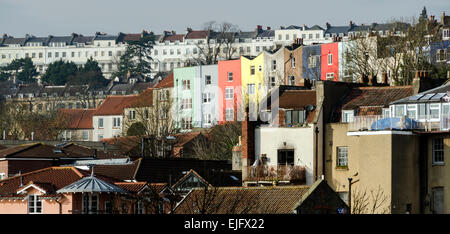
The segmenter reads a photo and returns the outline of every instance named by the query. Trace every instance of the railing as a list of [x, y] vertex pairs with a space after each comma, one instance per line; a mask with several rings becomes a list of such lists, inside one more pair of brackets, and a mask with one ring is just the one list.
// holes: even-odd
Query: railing
[[304, 166], [286, 165], [279, 165], [275, 166], [265, 165], [261, 165], [257, 166], [247, 166], [247, 178], [243, 178], [247, 181], [289, 181], [298, 184], [306, 184], [306, 171]]
[[348, 131], [370, 131], [393, 130], [406, 130], [429, 131], [445, 131], [450, 129], [450, 118], [449, 114], [442, 114], [439, 116], [435, 116], [435, 118], [431, 118], [429, 115], [425, 116], [418, 116], [415, 118], [410, 118], [406, 116], [402, 117], [383, 117], [382, 115], [360, 116], [355, 116], [351, 122], [349, 122]]

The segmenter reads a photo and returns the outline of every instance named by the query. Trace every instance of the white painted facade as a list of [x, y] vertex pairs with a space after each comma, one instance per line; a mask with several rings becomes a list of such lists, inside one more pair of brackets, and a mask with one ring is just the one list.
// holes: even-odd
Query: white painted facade
[[[123, 120], [123, 116], [121, 115], [109, 115], [105, 116], [93, 116], [93, 140], [95, 141], [99, 141], [104, 138], [111, 138], [117, 136], [122, 136]], [[103, 121], [103, 127], [99, 126], [101, 121]], [[114, 119], [116, 119], [116, 126], [114, 126]], [[117, 118], [120, 123], [117, 127]]]

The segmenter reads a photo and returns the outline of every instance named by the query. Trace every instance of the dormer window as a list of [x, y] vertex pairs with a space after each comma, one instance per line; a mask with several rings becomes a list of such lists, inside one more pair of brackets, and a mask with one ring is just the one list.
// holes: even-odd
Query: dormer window
[[342, 113], [342, 123], [348, 123], [353, 122], [354, 116], [354, 110], [343, 110]]

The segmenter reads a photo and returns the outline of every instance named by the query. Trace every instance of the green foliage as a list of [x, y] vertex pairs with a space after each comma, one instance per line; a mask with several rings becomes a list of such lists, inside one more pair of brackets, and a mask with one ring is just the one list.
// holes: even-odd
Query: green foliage
[[106, 86], [107, 85], [109, 81], [105, 79], [99, 66], [97, 61], [95, 61], [92, 57], [88, 59], [88, 60], [83, 67], [82, 67], [77, 71], [75, 75], [70, 75], [67, 79], [67, 84], [74, 85], [88, 85], [93, 88], [97, 88]]
[[143, 37], [138, 41], [127, 41], [128, 44], [125, 52], [120, 58], [118, 66], [118, 71], [113, 74], [113, 76], [124, 76], [129, 72], [134, 75], [140, 75], [144, 77], [147, 74], [151, 72], [151, 66], [150, 62], [152, 59], [150, 55], [153, 48], [154, 42], [154, 35], [148, 35]]
[[49, 65], [45, 73], [42, 77], [42, 81], [54, 85], [65, 85], [67, 82], [69, 76], [75, 76], [78, 70], [78, 68], [76, 64], [72, 62], [66, 62], [64, 61], [60, 60], [49, 64]]
[[128, 129], [127, 132], [127, 136], [142, 136], [146, 135], [146, 129], [143, 123], [141, 122], [135, 122], [137, 123], [133, 123]]
[[26, 83], [31, 83], [36, 82], [35, 78], [38, 74], [33, 63], [31, 59], [31, 58], [26, 57], [28, 58], [15, 59], [10, 63], [6, 66], [0, 70], [0, 80], [5, 80], [15, 74], [17, 79], [22, 81]]

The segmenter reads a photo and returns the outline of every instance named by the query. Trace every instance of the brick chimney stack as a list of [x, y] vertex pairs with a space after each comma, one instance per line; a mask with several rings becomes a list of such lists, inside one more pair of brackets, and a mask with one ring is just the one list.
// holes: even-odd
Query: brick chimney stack
[[244, 114], [244, 119], [242, 122], [242, 135], [241, 139], [242, 147], [242, 178], [244, 181], [247, 177], [247, 168], [252, 165], [255, 159], [255, 135], [256, 121], [251, 121], [249, 118], [249, 108], [247, 107]]

